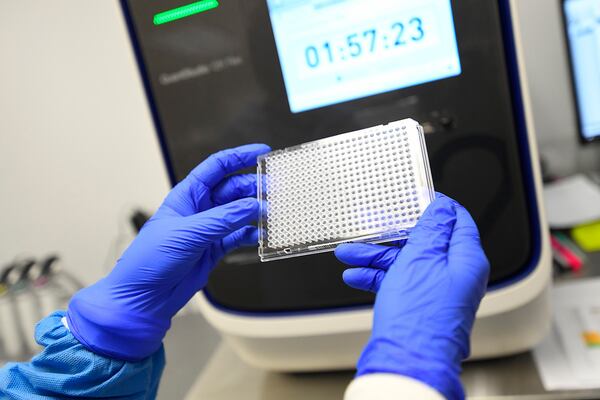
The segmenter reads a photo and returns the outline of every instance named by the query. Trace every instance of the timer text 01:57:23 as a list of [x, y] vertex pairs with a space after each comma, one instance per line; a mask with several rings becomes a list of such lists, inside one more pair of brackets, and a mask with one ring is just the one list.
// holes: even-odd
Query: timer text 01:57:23
[[378, 29], [371, 29], [365, 30], [362, 34], [354, 33], [347, 36], [344, 44], [336, 50], [329, 40], [324, 42], [321, 47], [311, 45], [305, 48], [305, 57], [307, 65], [311, 68], [317, 68], [325, 61], [331, 63], [360, 57], [365, 54], [370, 54], [385, 50], [390, 50], [410, 45], [422, 41], [426, 34], [422, 19], [418, 17], [414, 17], [405, 22], [396, 22], [391, 25], [389, 30], [381, 35]]

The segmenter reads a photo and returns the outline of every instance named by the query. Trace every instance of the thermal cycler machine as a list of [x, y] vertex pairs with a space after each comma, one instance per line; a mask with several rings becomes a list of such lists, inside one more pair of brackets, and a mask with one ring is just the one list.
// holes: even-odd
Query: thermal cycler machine
[[[251, 142], [262, 142], [280, 148], [409, 117], [424, 125], [435, 188], [467, 206], [480, 228], [483, 245], [492, 265], [488, 291], [482, 303], [472, 337], [472, 356], [478, 358], [506, 355], [530, 349], [546, 334], [550, 319], [548, 291], [551, 280], [551, 263], [541, 200], [540, 173], [522, 54], [515, 0], [380, 0], [372, 2], [357, 0], [122, 0], [122, 6], [172, 184], [181, 180], [198, 163], [217, 150]], [[213, 272], [207, 287], [196, 299], [204, 315], [247, 363], [272, 370], [303, 371], [352, 368], [370, 333], [373, 295], [346, 287], [340, 276], [345, 268], [331, 253], [264, 263], [260, 263], [255, 248], [240, 250], [226, 257]]]

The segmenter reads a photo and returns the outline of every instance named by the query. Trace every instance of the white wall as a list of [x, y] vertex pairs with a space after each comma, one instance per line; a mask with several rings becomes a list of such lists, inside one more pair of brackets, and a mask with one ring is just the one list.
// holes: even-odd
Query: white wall
[[[167, 179], [126, 30], [117, 1], [45, 0], [1, 0], [0, 8], [0, 266], [19, 254], [43, 255], [52, 251], [58, 251], [64, 258], [66, 268], [88, 284], [103, 275], [112, 262], [114, 244], [120, 231], [127, 228], [127, 211], [138, 205], [154, 211], [168, 189]], [[125, 229], [125, 239], [132, 237]]]

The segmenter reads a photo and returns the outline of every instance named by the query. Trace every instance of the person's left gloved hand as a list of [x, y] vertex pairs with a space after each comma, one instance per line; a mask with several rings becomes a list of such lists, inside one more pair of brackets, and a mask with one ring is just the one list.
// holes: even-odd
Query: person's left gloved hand
[[256, 175], [227, 175], [256, 164], [257, 156], [271, 151], [267, 145], [253, 144], [215, 153], [197, 167], [171, 191], [155, 215], [146, 223], [137, 237], [119, 260], [111, 273], [95, 284], [78, 292], [72, 299], [68, 307], [67, 322], [70, 330], [83, 345], [95, 353], [120, 360], [137, 361], [151, 355], [160, 348], [163, 338], [170, 326], [171, 319], [207, 282], [209, 274], [221, 257], [239, 246], [257, 244], [258, 230], [250, 224], [258, 218], [259, 209], [256, 197]]

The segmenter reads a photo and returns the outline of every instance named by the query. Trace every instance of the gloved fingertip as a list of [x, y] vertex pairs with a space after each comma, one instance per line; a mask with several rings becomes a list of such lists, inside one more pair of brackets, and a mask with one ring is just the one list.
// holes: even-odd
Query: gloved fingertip
[[335, 256], [339, 259], [340, 257], [344, 257], [352, 248], [352, 244], [348, 243], [344, 243], [337, 246], [334, 251]]
[[244, 154], [252, 155], [255, 159], [259, 156], [268, 153], [272, 151], [271, 147], [263, 143], [253, 143], [251, 144], [244, 145], [234, 149], [235, 150], [239, 151]]
[[439, 192], [435, 192], [435, 197], [434, 201], [441, 200], [450, 202], [453, 206], [459, 205], [459, 203], [455, 200], [449, 196], [443, 193]]
[[436, 190], [435, 195], [435, 199], [439, 199], [447, 197], [446, 195], [440, 192], [437, 192]]
[[383, 270], [371, 268], [351, 268], [343, 271], [342, 277], [345, 284], [353, 288], [365, 291], [377, 292], [385, 275]]
[[345, 264], [353, 266], [370, 267], [380, 268], [386, 270], [392, 265], [400, 251], [397, 247], [365, 243], [351, 243], [338, 246], [335, 252], [336, 257]]
[[442, 245], [448, 242], [452, 234], [457, 217], [455, 206], [450, 198], [444, 196], [438, 198], [431, 203], [425, 211], [411, 232], [408, 240], [407, 245], [431, 246], [435, 243]]
[[260, 144], [261, 147], [260, 150], [263, 154], [265, 154], [273, 151], [271, 147], [268, 145], [264, 144]]
[[248, 145], [248, 146], [252, 146], [256, 151], [265, 152], [265, 153], [268, 152], [272, 151], [272, 148], [268, 145], [264, 143], [253, 143]]
[[345, 284], [353, 288], [358, 289], [363, 289], [365, 285], [363, 283], [363, 274], [361, 274], [359, 268], [352, 268], [344, 270], [342, 274], [342, 278]]
[[347, 269], [343, 271], [342, 275], [342, 279], [347, 283], [349, 279], [350, 281], [352, 277], [351, 269]]
[[427, 208], [420, 219], [418, 224], [433, 223], [438, 224], [444, 222], [453, 222], [456, 218], [456, 212], [455, 205], [453, 200], [446, 196], [442, 196], [433, 201]]
[[337, 246], [334, 252], [335, 255], [338, 260], [346, 264], [356, 265], [357, 263], [361, 264], [359, 258], [361, 258], [356, 256], [361, 254], [361, 250], [364, 250], [364, 246], [369, 246], [361, 243], [344, 243]]

